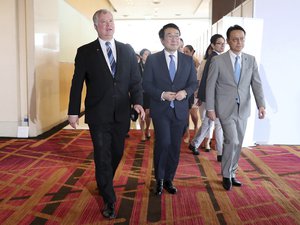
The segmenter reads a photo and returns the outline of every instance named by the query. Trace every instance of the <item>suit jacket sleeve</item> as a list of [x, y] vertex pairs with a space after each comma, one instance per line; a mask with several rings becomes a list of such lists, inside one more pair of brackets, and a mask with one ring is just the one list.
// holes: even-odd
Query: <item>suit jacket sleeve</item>
[[254, 58], [253, 67], [253, 74], [251, 82], [251, 86], [254, 97], [256, 102], [257, 108], [262, 107], [266, 108], [265, 104], [264, 97], [261, 80], [260, 77], [258, 70], [258, 67], [255, 59]]
[[215, 60], [215, 56], [214, 58], [212, 58], [209, 69], [206, 82], [206, 93], [205, 91], [206, 99], [206, 110], [215, 110], [215, 92], [216, 84], [219, 72], [219, 69]]

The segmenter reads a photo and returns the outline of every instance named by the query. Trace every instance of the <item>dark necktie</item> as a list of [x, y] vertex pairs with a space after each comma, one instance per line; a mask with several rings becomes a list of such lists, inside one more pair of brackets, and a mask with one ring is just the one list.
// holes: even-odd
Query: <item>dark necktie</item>
[[116, 67], [116, 63], [114, 57], [112, 53], [111, 44], [110, 42], [106, 42], [105, 45], [106, 45], [107, 53], [109, 60], [111, 71], [113, 76], [115, 75]]
[[241, 68], [239, 60], [240, 56], [236, 56], [235, 60], [234, 69], [234, 75], [236, 83], [238, 84], [240, 79]]
[[[173, 81], [175, 76], [176, 70], [175, 66], [174, 55], [169, 55], [170, 59], [169, 67], [169, 71], [170, 77], [173, 83]], [[174, 101], [171, 101], [170, 103], [170, 107], [173, 108], [174, 108]]]

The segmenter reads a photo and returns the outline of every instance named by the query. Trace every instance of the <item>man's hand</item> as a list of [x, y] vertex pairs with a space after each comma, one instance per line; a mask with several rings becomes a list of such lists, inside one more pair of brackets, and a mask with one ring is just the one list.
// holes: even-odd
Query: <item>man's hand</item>
[[208, 118], [213, 121], [216, 119], [216, 115], [214, 110], [210, 110], [208, 111], [207, 109], [206, 113]]
[[170, 101], [174, 101], [176, 97], [176, 93], [174, 92], [164, 92], [162, 98], [165, 100]]
[[79, 119], [78, 115], [69, 115], [68, 118], [69, 124], [70, 124], [72, 128], [76, 129], [76, 124], [79, 125]]
[[188, 93], [184, 90], [180, 90], [182, 91], [178, 91], [175, 96], [176, 100], [180, 101], [186, 98], [187, 94]]
[[135, 105], [134, 106], [134, 110], [139, 114], [140, 114], [141, 119], [144, 120], [145, 118], [145, 112], [142, 106], [137, 104]]
[[258, 118], [260, 119], [264, 119], [266, 112], [264, 107], [259, 107], [258, 112]]

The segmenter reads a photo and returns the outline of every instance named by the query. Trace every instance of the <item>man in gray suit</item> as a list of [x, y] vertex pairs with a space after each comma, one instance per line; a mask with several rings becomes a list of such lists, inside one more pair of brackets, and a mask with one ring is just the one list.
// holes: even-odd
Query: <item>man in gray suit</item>
[[244, 45], [246, 32], [241, 26], [235, 25], [227, 29], [227, 42], [230, 46], [230, 50], [223, 54], [215, 57], [212, 59], [207, 80], [206, 93], [206, 102], [207, 116], [212, 120], [219, 118], [223, 129], [224, 137], [224, 141], [222, 163], [223, 188], [229, 191], [232, 186], [240, 186], [243, 184], [236, 179], [236, 171], [238, 167], [238, 162], [240, 155], [248, 118], [250, 114], [250, 103], [251, 105], [250, 86], [253, 92], [258, 110], [258, 118], [262, 120], [265, 116], [265, 105], [263, 91], [260, 77], [258, 72], [258, 68], [254, 56], [242, 52]]

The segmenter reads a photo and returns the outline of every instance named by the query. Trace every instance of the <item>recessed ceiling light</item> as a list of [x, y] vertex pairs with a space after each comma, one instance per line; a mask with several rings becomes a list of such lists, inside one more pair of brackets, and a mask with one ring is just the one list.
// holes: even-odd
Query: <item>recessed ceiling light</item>
[[160, 4], [160, 0], [153, 0], [152, 3], [155, 4]]

